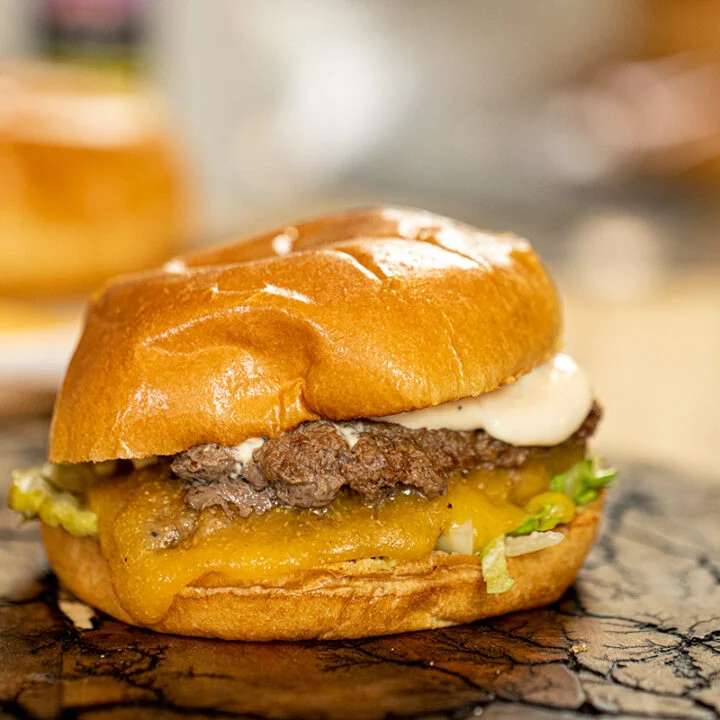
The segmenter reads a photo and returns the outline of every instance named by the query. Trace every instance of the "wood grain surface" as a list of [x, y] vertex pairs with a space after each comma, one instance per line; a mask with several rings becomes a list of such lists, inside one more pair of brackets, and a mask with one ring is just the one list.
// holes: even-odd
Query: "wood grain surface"
[[452, 629], [390, 637], [326, 643], [242, 644], [158, 635], [128, 627], [106, 617], [89, 617], [86, 608], [66, 595], [47, 571], [34, 524], [21, 524], [4, 506], [9, 469], [43, 460], [47, 420], [29, 420], [0, 426], [0, 702], [0, 718], [49, 718], [107, 720], [222, 717], [226, 718], [538, 718], [612, 717], [633, 718], [715, 718], [720, 710], [720, 485], [649, 465], [624, 463], [620, 485], [613, 491], [603, 534], [573, 589], [553, 607]]

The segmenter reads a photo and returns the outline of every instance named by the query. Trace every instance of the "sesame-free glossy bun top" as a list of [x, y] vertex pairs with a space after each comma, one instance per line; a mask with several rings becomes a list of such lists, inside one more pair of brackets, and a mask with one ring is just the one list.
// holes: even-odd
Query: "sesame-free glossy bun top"
[[95, 296], [89, 308], [85, 328], [57, 400], [50, 438], [50, 460], [57, 462], [78, 462], [172, 454], [203, 442], [236, 445], [251, 436], [271, 437], [321, 417], [337, 420], [388, 415], [488, 392], [521, 376], [549, 358], [558, 349], [561, 325], [560, 306], [554, 285], [528, 243], [513, 236], [487, 233], [430, 213], [396, 208], [359, 210], [287, 226], [249, 240], [172, 261], [164, 269], [118, 278]]

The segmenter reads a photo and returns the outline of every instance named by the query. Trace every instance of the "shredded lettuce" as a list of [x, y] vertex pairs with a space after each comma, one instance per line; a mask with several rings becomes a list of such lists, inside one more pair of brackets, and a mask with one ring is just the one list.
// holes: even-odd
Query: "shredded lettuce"
[[582, 460], [564, 473], [554, 476], [551, 482], [551, 491], [556, 492], [561, 492], [569, 496], [576, 505], [584, 505], [596, 499], [601, 489], [612, 485], [617, 475], [617, 470], [612, 468], [602, 468], [598, 466], [596, 458]]
[[514, 581], [510, 576], [507, 567], [505, 548], [505, 536], [501, 535], [486, 545], [483, 549], [481, 555], [483, 576], [486, 583], [486, 589], [489, 594], [496, 594], [505, 592], [511, 589], [514, 585]]
[[520, 537], [506, 537], [506, 557], [513, 557], [531, 553], [551, 547], [558, 544], [564, 540], [565, 536], [558, 532], [547, 531], [545, 532], [533, 532], [527, 535]]
[[59, 488], [54, 482], [57, 466], [47, 463], [41, 466], [13, 473], [8, 502], [11, 509], [24, 514], [27, 519], [37, 517], [48, 525], [55, 527], [60, 526], [72, 534], [78, 536], [97, 534], [97, 515], [84, 505], [81, 498], [71, 492]]
[[508, 536], [522, 536], [537, 531], [540, 523], [539, 517], [535, 516], [530, 516], [518, 527], [514, 530], [508, 533]]

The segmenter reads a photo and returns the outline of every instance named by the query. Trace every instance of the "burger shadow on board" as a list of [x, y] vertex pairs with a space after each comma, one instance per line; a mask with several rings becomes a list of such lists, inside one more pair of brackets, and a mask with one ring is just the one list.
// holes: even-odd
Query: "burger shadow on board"
[[[573, 587], [554, 605], [446, 629], [356, 640], [259, 643], [227, 642], [157, 634], [120, 623], [103, 615], [89, 616], [47, 575], [16, 599], [14, 611], [34, 632], [10, 635], [0, 658], [4, 667], [14, 652], [26, 657], [18, 683], [29, 693], [39, 674], [57, 669], [70, 689], [74, 680], [82, 683], [82, 692], [65, 692], [65, 707], [133, 704], [140, 718], [163, 709], [273, 717], [371, 718], [449, 713], [454, 717], [469, 715], [477, 706], [496, 706], [506, 712], [529, 712], [532, 706], [592, 715], [607, 709], [607, 698], [612, 696], [615, 712], [643, 709], [652, 715], [669, 702], [676, 717], [698, 717], [696, 699], [710, 688], [713, 666], [720, 658], [718, 646], [720, 584], [712, 558], [720, 554], [720, 531], [713, 519], [720, 507], [720, 487], [683, 478], [666, 469], [624, 462], [624, 483], [614, 489], [606, 510], [603, 532]], [[693, 679], [683, 669], [689, 658], [694, 662]]]

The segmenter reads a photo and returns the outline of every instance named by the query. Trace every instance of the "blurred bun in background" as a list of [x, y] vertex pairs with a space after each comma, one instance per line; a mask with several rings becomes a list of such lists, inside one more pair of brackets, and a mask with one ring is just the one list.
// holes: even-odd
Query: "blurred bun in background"
[[90, 290], [109, 276], [156, 265], [181, 247], [189, 232], [184, 170], [169, 127], [153, 95], [124, 78], [75, 67], [37, 63], [0, 64], [0, 283], [0, 295], [33, 298], [77, 294]]

